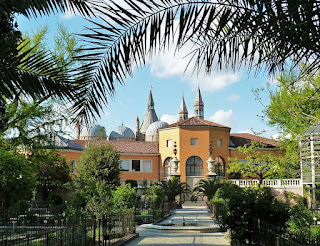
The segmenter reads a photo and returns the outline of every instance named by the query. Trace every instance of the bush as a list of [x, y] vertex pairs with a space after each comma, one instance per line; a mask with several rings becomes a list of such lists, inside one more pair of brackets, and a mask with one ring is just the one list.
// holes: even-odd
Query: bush
[[236, 239], [243, 243], [247, 240], [253, 243], [255, 230], [254, 232], [256, 220], [258, 218], [267, 223], [276, 226], [283, 227], [288, 219], [289, 218], [288, 205], [280, 202], [272, 195], [270, 188], [265, 187], [261, 188], [247, 188], [243, 190], [237, 190], [235, 189], [233, 193], [223, 191], [223, 189], [218, 191], [215, 200], [212, 202], [217, 204], [222, 205], [222, 201], [217, 199], [224, 199], [227, 209], [227, 211], [222, 214], [222, 221], [224, 225], [231, 229], [231, 238]]
[[125, 182], [126, 184], [130, 184], [132, 188], [137, 188], [138, 186], [138, 184], [136, 180], [126, 180]]
[[64, 202], [61, 196], [57, 193], [51, 193], [48, 195], [47, 202], [50, 205], [57, 206], [63, 204]]
[[120, 186], [114, 191], [113, 196], [113, 201], [114, 209], [117, 211], [122, 211], [133, 208], [135, 207], [135, 203], [137, 195], [136, 190], [133, 188], [131, 188], [130, 184], [123, 184]]

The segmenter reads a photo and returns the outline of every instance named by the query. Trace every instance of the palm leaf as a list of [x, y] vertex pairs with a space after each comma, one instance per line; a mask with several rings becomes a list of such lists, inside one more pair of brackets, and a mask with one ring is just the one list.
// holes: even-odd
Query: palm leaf
[[22, 0], [24, 1], [18, 0], [6, 0], [4, 1], [0, 1], [0, 15], [3, 16], [9, 17], [11, 13], [16, 13], [21, 14], [27, 17], [27, 18], [40, 16], [47, 15], [60, 11], [64, 12], [69, 11], [73, 13], [79, 12], [82, 16], [89, 16], [93, 14], [89, 6], [90, 1], [78, 0]]
[[[262, 69], [272, 73], [279, 70], [283, 70], [288, 64], [288, 60], [292, 59], [289, 65], [294, 66], [303, 61], [310, 63], [307, 67], [308, 71], [319, 69], [320, 64], [319, 21], [318, 11], [320, 4], [316, 1], [289, 1], [233, 0], [203, 1], [187, 0], [125, 0], [126, 6], [121, 6], [114, 1], [102, 4], [93, 2], [93, 10], [100, 17], [100, 21], [91, 21], [95, 28], [87, 28], [88, 33], [79, 36], [88, 43], [85, 49], [87, 54], [79, 58], [93, 63], [89, 66], [78, 70], [86, 72], [88, 86], [97, 88], [94, 93], [103, 93], [101, 89], [107, 88], [107, 92], [113, 95], [115, 83], [123, 84], [127, 76], [131, 76], [134, 66], [143, 66], [148, 56], [152, 56], [157, 53], [174, 45], [177, 51], [188, 42], [193, 42], [194, 50], [190, 53], [190, 57], [194, 62], [194, 71], [198, 73], [205, 70], [209, 75], [214, 67], [220, 69], [227, 67], [237, 69], [244, 64], [250, 69], [255, 68], [256, 72]], [[77, 109], [84, 112], [89, 106], [89, 101], [82, 98], [76, 104]]]

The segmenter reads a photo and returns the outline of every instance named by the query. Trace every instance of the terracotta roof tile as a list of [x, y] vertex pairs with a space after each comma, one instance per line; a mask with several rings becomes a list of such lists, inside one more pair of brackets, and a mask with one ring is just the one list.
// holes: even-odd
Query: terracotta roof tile
[[118, 141], [114, 140], [110, 141], [102, 140], [71, 140], [74, 142], [84, 147], [89, 142], [92, 144], [98, 145], [105, 144], [109, 144], [113, 145], [114, 148], [121, 153], [127, 153], [146, 154], [159, 154], [159, 146], [158, 142], [154, 142], [134, 141]]
[[260, 142], [270, 148], [278, 147], [280, 146], [280, 142], [277, 140], [267, 138], [258, 136], [252, 134], [246, 133], [237, 133], [235, 134], [230, 134], [230, 146], [233, 142], [233, 146], [231, 147], [235, 147], [244, 146], [245, 144], [249, 144], [252, 142], [250, 141], [255, 141]]
[[208, 126], [219, 127], [226, 128], [230, 129], [231, 128], [220, 124], [219, 124], [206, 120], [202, 119], [198, 117], [193, 117], [183, 120], [177, 122], [164, 127], [162, 128], [168, 128], [180, 126]]

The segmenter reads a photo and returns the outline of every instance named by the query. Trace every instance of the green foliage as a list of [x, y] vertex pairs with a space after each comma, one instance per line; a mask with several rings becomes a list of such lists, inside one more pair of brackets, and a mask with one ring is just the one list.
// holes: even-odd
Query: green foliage
[[94, 215], [98, 218], [100, 218], [105, 215], [111, 212], [113, 203], [112, 202], [112, 190], [111, 186], [106, 183], [107, 182], [99, 181], [92, 185], [95, 185], [92, 190], [93, 192], [90, 194], [87, 190], [86, 199], [85, 212], [90, 215]]
[[61, 196], [57, 193], [50, 193], [48, 196], [47, 201], [49, 205], [57, 206], [63, 204], [64, 202]]
[[246, 156], [247, 162], [241, 162], [236, 158], [229, 158], [229, 166], [228, 173], [235, 173], [239, 172], [246, 177], [253, 178], [257, 178], [259, 181], [259, 186], [263, 179], [269, 178], [273, 175], [278, 172], [279, 168], [279, 158], [269, 153], [262, 153], [259, 149], [266, 147], [259, 142], [253, 141], [248, 145], [238, 147], [238, 150]]
[[0, 207], [6, 207], [19, 206], [19, 203], [23, 203], [29, 201], [32, 197], [33, 192], [36, 188], [37, 183], [32, 166], [29, 162], [24, 155], [20, 154], [16, 151], [12, 150], [7, 150], [1, 147], [0, 148]]
[[281, 73], [277, 79], [278, 81], [277, 88], [274, 90], [269, 87], [267, 89], [270, 96], [270, 101], [264, 112], [268, 119], [268, 123], [270, 126], [274, 126], [281, 130], [285, 134], [291, 134], [293, 137], [302, 133], [309, 128], [312, 124], [317, 122], [320, 117], [319, 106], [320, 95], [317, 93], [320, 85], [320, 72], [314, 75], [307, 74], [302, 76], [299, 69]]
[[215, 177], [214, 179], [206, 180], [202, 179], [197, 183], [193, 189], [191, 199], [193, 201], [197, 201], [198, 198], [201, 198], [206, 197], [208, 201], [212, 199], [216, 192], [219, 186], [218, 185], [218, 181]]
[[130, 184], [123, 184], [117, 188], [113, 193], [113, 201], [114, 207], [116, 211], [124, 211], [135, 207], [135, 203], [137, 195], [136, 190], [133, 188], [131, 188]]
[[283, 226], [289, 217], [288, 209], [288, 205], [280, 202], [273, 196], [270, 188], [265, 187], [261, 188], [247, 188], [244, 190], [235, 191], [226, 202], [228, 210], [222, 217], [223, 222], [231, 231], [231, 238], [244, 242], [246, 239], [252, 242], [254, 235], [254, 229], [256, 221], [258, 218], [267, 223], [276, 226]]
[[126, 184], [130, 184], [132, 188], [137, 188], [138, 186], [138, 182], [135, 180], [126, 180], [125, 182]]
[[[69, 71], [68, 76], [64, 73], [64, 68], [59, 66], [49, 51], [38, 51], [40, 46], [30, 48], [24, 52], [21, 52], [25, 43], [22, 39], [22, 35], [18, 28], [15, 18], [19, 15], [23, 15], [28, 18], [41, 16], [61, 11], [70, 11], [73, 13], [78, 12], [87, 16], [93, 13], [85, 1], [69, 0], [66, 1], [56, 0], [51, 1], [41, 0], [39, 1], [2, 1], [0, 4], [0, 41], [1, 45], [0, 64], [1, 69], [0, 78], [2, 86], [0, 90], [0, 100], [1, 104], [7, 100], [11, 101], [21, 94], [29, 98], [36, 98], [49, 97], [66, 101], [78, 99], [77, 95], [83, 95], [81, 81], [75, 81], [76, 74]], [[5, 124], [0, 119], [0, 130]]]
[[32, 163], [35, 169], [37, 179], [39, 186], [40, 192], [43, 192], [43, 197], [46, 201], [50, 193], [55, 192], [62, 188], [64, 184], [65, 184], [71, 181], [70, 172], [70, 168], [65, 159], [65, 157], [57, 153], [53, 150], [34, 150], [29, 159]]
[[75, 180], [73, 187], [74, 193], [70, 196], [69, 201], [70, 207], [68, 212], [71, 215], [77, 216], [78, 214], [85, 213], [93, 214], [98, 217], [105, 215], [112, 210], [113, 205], [112, 190], [116, 188], [116, 186], [120, 184], [120, 164], [119, 153], [114, 150], [111, 145], [104, 145], [98, 146], [90, 145], [85, 150], [78, 163], [78, 171], [79, 175]]
[[150, 199], [152, 203], [155, 208], [161, 207], [165, 200], [165, 192], [162, 186], [158, 184], [152, 184], [154, 185], [150, 186], [147, 192], [148, 196]]
[[316, 240], [319, 240], [320, 236], [320, 225], [316, 224], [314, 220], [313, 219], [314, 217], [318, 217], [317, 220], [319, 220], [319, 217], [315, 215], [308, 209], [306, 199], [302, 198], [298, 201], [298, 204], [290, 208], [289, 212], [290, 214], [290, 219], [286, 222], [288, 232], [293, 235], [297, 237], [301, 237], [308, 238]]
[[78, 172], [81, 180], [86, 183], [95, 182], [105, 182], [106, 185], [117, 186], [120, 184], [120, 159], [119, 153], [115, 151], [111, 145], [103, 145], [99, 146], [89, 145], [85, 150], [78, 163]]
[[175, 202], [176, 196], [184, 194], [188, 194], [190, 193], [190, 189], [189, 185], [184, 182], [180, 182], [180, 180], [174, 176], [173, 176], [168, 180], [163, 180], [161, 183], [161, 185], [164, 191], [164, 193], [168, 200], [168, 202]]

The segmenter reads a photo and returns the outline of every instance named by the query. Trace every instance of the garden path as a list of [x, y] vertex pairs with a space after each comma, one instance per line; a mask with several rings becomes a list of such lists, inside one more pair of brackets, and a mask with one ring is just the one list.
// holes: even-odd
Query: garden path
[[[137, 228], [137, 232], [140, 236], [128, 244], [129, 246], [142, 245], [148, 246], [155, 245], [179, 245], [183, 246], [192, 245], [201, 245], [226, 246], [231, 244], [225, 239], [224, 233], [218, 232], [202, 233], [198, 231], [188, 230], [158, 230], [152, 229], [146, 225], [142, 225]], [[189, 224], [187, 223], [196, 222], [202, 225], [210, 226], [215, 224], [211, 218], [208, 210], [203, 206], [199, 206], [185, 205], [183, 209], [177, 209], [174, 214], [160, 224], [179, 223], [183, 223], [183, 218], [186, 223], [186, 228]]]

